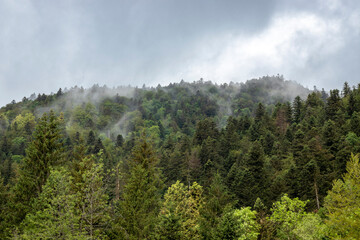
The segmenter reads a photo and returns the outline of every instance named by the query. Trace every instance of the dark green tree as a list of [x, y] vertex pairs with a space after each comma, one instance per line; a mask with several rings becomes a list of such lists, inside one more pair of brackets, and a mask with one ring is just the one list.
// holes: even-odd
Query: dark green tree
[[14, 210], [11, 221], [15, 224], [19, 224], [23, 220], [25, 216], [31, 209], [31, 202], [42, 192], [42, 188], [46, 181], [50, 173], [50, 168], [62, 162], [63, 158], [63, 150], [62, 137], [60, 133], [60, 128], [62, 121], [62, 117], [57, 117], [52, 110], [49, 114], [45, 113], [43, 115], [39, 120], [34, 133], [32, 142], [31, 142], [26, 150], [26, 155], [20, 169], [19, 179], [13, 189], [13, 203]]
[[149, 239], [154, 230], [156, 223], [157, 215], [160, 208], [160, 192], [162, 189], [162, 182], [159, 169], [157, 168], [158, 160], [150, 144], [143, 136], [136, 145], [129, 160], [129, 173], [126, 178], [123, 192], [122, 199], [118, 204], [119, 215], [117, 220], [118, 224], [115, 228], [120, 229], [119, 231], [122, 235], [124, 239]]
[[299, 123], [300, 122], [302, 118], [303, 106], [303, 102], [301, 98], [299, 97], [301, 96], [298, 96], [294, 99], [293, 104], [293, 119], [295, 123]]
[[122, 147], [123, 146], [124, 140], [123, 136], [120, 134], [119, 134], [116, 139], [116, 147]]
[[349, 82], [345, 82], [343, 86], [342, 95], [343, 97], [347, 97], [351, 92], [351, 89], [348, 83]]
[[233, 196], [227, 189], [226, 185], [223, 183], [221, 175], [217, 172], [213, 177], [212, 182], [205, 196], [204, 206], [202, 210], [201, 231], [203, 239], [214, 239], [216, 235], [217, 228], [219, 221], [225, 210], [225, 209], [230, 208], [234, 205]]
[[341, 110], [342, 105], [341, 103], [341, 99], [339, 94], [339, 90], [335, 89], [334, 90], [330, 90], [330, 95], [328, 99], [327, 98], [326, 111], [326, 115], [327, 119], [335, 120], [337, 119], [338, 111]]

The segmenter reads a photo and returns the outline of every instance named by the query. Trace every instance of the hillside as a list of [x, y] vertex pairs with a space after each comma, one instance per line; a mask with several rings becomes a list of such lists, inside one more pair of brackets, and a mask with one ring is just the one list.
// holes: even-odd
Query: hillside
[[[0, 208], [0, 238], [18, 235], [24, 238], [31, 236], [43, 237], [50, 232], [62, 232], [68, 238], [146, 239], [226, 239], [227, 234], [238, 234], [242, 231], [254, 233], [249, 239], [272, 239], [276, 236], [280, 239], [302, 239], [305, 233], [323, 237], [340, 232], [328, 211], [334, 204], [330, 192], [334, 180], [342, 178], [347, 171], [346, 162], [360, 149], [360, 88], [351, 89], [345, 82], [343, 91], [332, 90], [328, 93], [310, 90], [292, 81], [286, 81], [280, 76], [267, 76], [242, 83], [216, 84], [201, 79], [192, 83], [183, 82], [149, 88], [123, 87], [111, 88], [95, 85], [89, 89], [78, 87], [59, 91], [55, 94], [39, 94], [8, 104], [0, 109]], [[283, 206], [297, 214], [278, 217]], [[248, 221], [250, 229], [242, 229], [241, 221]], [[313, 224], [313, 232], [309, 232], [305, 224]], [[324, 233], [325, 226], [332, 226], [332, 230]], [[287, 204], [299, 205], [293, 211]], [[285, 220], [291, 222], [290, 228], [283, 224]], [[356, 156], [350, 164], [356, 167]], [[295, 215], [295, 219], [283, 219]], [[348, 203], [351, 208], [354, 202]]]

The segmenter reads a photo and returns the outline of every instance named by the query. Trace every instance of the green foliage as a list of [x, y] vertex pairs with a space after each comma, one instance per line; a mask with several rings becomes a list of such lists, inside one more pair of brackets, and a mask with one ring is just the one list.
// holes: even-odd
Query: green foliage
[[118, 228], [125, 239], [148, 239], [153, 232], [156, 224], [156, 218], [160, 205], [160, 194], [162, 183], [159, 170], [156, 167], [158, 160], [153, 151], [150, 144], [144, 139], [140, 139], [135, 147], [129, 160], [130, 170], [129, 174], [126, 178], [126, 181], [123, 192], [122, 199], [118, 204], [119, 215], [117, 228]]
[[212, 182], [208, 189], [208, 191], [205, 195], [204, 207], [202, 209], [201, 216], [202, 214], [201, 225], [201, 231], [204, 239], [212, 239], [215, 237], [219, 221], [224, 212], [224, 210], [234, 205], [233, 196], [228, 191], [226, 186], [223, 182], [221, 177], [219, 173], [216, 173], [213, 177]]
[[20, 239], [86, 239], [84, 234], [79, 227], [80, 219], [80, 210], [76, 206], [76, 200], [78, 196], [71, 191], [71, 178], [69, 173], [63, 168], [56, 170], [52, 170], [42, 192], [36, 200], [34, 200], [32, 213], [28, 214], [22, 224], [23, 233], [20, 235]]
[[329, 229], [329, 234], [331, 238], [338, 239], [360, 239], [360, 199], [360, 172], [359, 155], [352, 155], [350, 160], [347, 164], [347, 171], [343, 177], [343, 179], [334, 181], [332, 189], [328, 193], [328, 195], [325, 200], [325, 206], [328, 211], [326, 223]]
[[110, 218], [109, 214], [108, 197], [105, 192], [103, 180], [103, 168], [102, 157], [97, 164], [95, 161], [94, 156], [90, 156], [82, 159], [80, 163], [81, 174], [81, 181], [74, 183], [79, 190], [77, 192], [78, 196], [77, 201], [77, 205], [80, 211], [80, 229], [91, 239], [101, 239], [105, 237], [104, 230], [108, 227]]
[[[345, 84], [342, 92], [333, 89], [328, 96], [325, 91], [310, 91], [291, 81], [285, 81], [282, 76], [267, 76], [244, 83], [234, 83], [217, 85], [202, 79], [192, 83], [180, 82], [165, 87], [147, 88], [120, 87], [111, 89], [94, 85], [90, 90], [76, 87], [50, 95], [40, 94], [18, 103], [13, 102], [0, 109], [0, 172], [3, 180], [1, 188], [0, 239], [9, 238], [12, 232], [18, 228], [16, 237], [29, 235], [36, 239], [34, 228], [39, 224], [39, 234], [46, 234], [46, 221], [59, 221], [54, 209], [41, 203], [67, 198], [61, 194], [44, 196], [44, 188], [53, 172], [65, 171], [61, 184], [51, 186], [65, 191], [70, 182], [69, 199], [69, 204], [57, 210], [63, 213], [68, 206], [70, 215], [62, 222], [69, 221], [72, 211], [75, 223], [70, 227], [66, 223], [62, 228], [63, 236], [93, 238], [148, 239], [157, 237], [161, 239], [215, 239], [221, 231], [223, 239], [239, 239], [238, 221], [233, 209], [256, 205], [256, 221], [261, 225], [259, 239], [318, 239], [324, 236], [323, 215], [314, 213], [323, 207], [325, 197], [333, 180], [342, 176], [346, 170], [346, 161], [352, 152], [359, 152], [360, 84], [352, 89]], [[330, 213], [340, 211], [339, 219], [349, 216], [356, 220], [357, 209], [351, 207], [352, 203], [345, 194], [348, 181], [338, 181], [327, 199], [336, 199], [330, 205], [343, 204]], [[329, 236], [335, 238], [351, 232], [344, 230], [329, 217]], [[196, 181], [204, 187], [195, 188], [204, 193], [200, 205], [195, 207], [194, 196], [190, 194], [191, 183]], [[299, 210], [282, 208], [276, 204], [289, 205], [297, 203], [298, 199], [308, 203]], [[38, 113], [50, 107], [64, 114], [57, 118], [53, 112], [37, 120]], [[293, 199], [274, 204], [272, 216], [267, 209], [285, 193]], [[171, 186], [166, 194], [159, 169], [164, 173], [164, 186]], [[335, 189], [341, 196], [339, 202], [334, 194]], [[143, 131], [145, 135], [141, 141], [137, 140]], [[344, 227], [355, 228], [350, 223]], [[57, 227], [48, 223], [50, 229]], [[181, 194], [181, 200], [174, 198]], [[354, 216], [345, 211], [354, 212]], [[185, 208], [186, 203], [192, 207]]]
[[160, 211], [159, 220], [157, 227], [157, 239], [198, 239], [201, 237], [200, 232], [200, 212], [203, 205], [203, 199], [202, 195], [203, 191], [202, 187], [195, 182], [191, 186], [187, 187], [178, 181], [176, 183], [169, 187], [164, 197], [164, 202]]
[[306, 213], [299, 222], [296, 222], [296, 226], [294, 230], [293, 231], [294, 233], [297, 237], [297, 239], [308, 240], [317, 240], [326, 239], [326, 227], [321, 218], [318, 214], [310, 213]]
[[45, 183], [50, 173], [50, 168], [61, 162], [63, 158], [63, 150], [61, 140], [60, 126], [62, 119], [55, 116], [55, 114], [52, 110], [49, 114], [44, 113], [42, 117], [37, 125], [33, 136], [34, 140], [30, 144], [26, 150], [26, 155], [21, 166], [19, 179], [13, 189], [14, 194], [12, 200], [15, 208], [12, 221], [17, 224], [19, 224], [26, 214], [31, 211], [31, 203], [42, 191]]
[[259, 234], [260, 226], [256, 220], [256, 211], [252, 211], [250, 207], [238, 209], [230, 209], [221, 217], [216, 234], [216, 237], [213, 239], [242, 240], [256, 240]]
[[286, 194], [281, 198], [281, 200], [274, 203], [272, 209], [271, 208], [272, 214], [270, 219], [274, 224], [278, 225], [277, 236], [281, 239], [296, 239], [296, 234], [295, 236], [294, 229], [296, 228], [296, 224], [301, 221], [305, 214], [305, 209], [306, 203], [296, 198], [291, 200]]
[[311, 213], [305, 213], [305, 207], [307, 202], [302, 201], [297, 198], [291, 199], [285, 194], [280, 201], [275, 202], [271, 210], [273, 214], [268, 218], [275, 226], [277, 230], [275, 235], [280, 239], [321, 239], [325, 236], [324, 231], [325, 228], [319, 216], [315, 214]]

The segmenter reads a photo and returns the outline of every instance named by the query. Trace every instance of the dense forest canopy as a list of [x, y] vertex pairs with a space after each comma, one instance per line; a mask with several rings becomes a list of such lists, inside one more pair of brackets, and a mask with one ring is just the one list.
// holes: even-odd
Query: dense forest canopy
[[244, 83], [215, 84], [201, 79], [193, 83], [181, 82], [162, 87], [123, 87], [111, 88], [95, 85], [89, 89], [75, 87], [52, 94], [35, 94], [18, 102], [13, 101], [0, 109], [0, 239], [236, 239], [360, 239], [360, 187], [358, 154], [360, 147], [360, 87], [344, 84], [343, 89], [328, 92], [308, 89], [279, 75], [250, 80]]

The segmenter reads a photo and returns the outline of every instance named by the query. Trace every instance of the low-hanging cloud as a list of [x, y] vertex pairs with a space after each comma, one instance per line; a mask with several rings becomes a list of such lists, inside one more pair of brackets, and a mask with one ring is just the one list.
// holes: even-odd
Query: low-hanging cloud
[[201, 77], [217, 82], [241, 81], [265, 75], [283, 74], [285, 78], [294, 80], [310, 87], [339, 88], [345, 80], [352, 85], [358, 80], [354, 77], [360, 74], [360, 4], [355, 0], [314, 1], [310, 4], [304, 0], [223, 1], [213, 0], [185, 1], [153, 0], [129, 0], [100, 2], [94, 0], [60, 1], [2, 0], [0, 4], [0, 106], [8, 103], [13, 99], [18, 100], [35, 92], [56, 92], [58, 88], [71, 87], [75, 85], [89, 87], [96, 83], [112, 86], [125, 85], [149, 85], [166, 84], [184, 79], [190, 81], [196, 80]]

